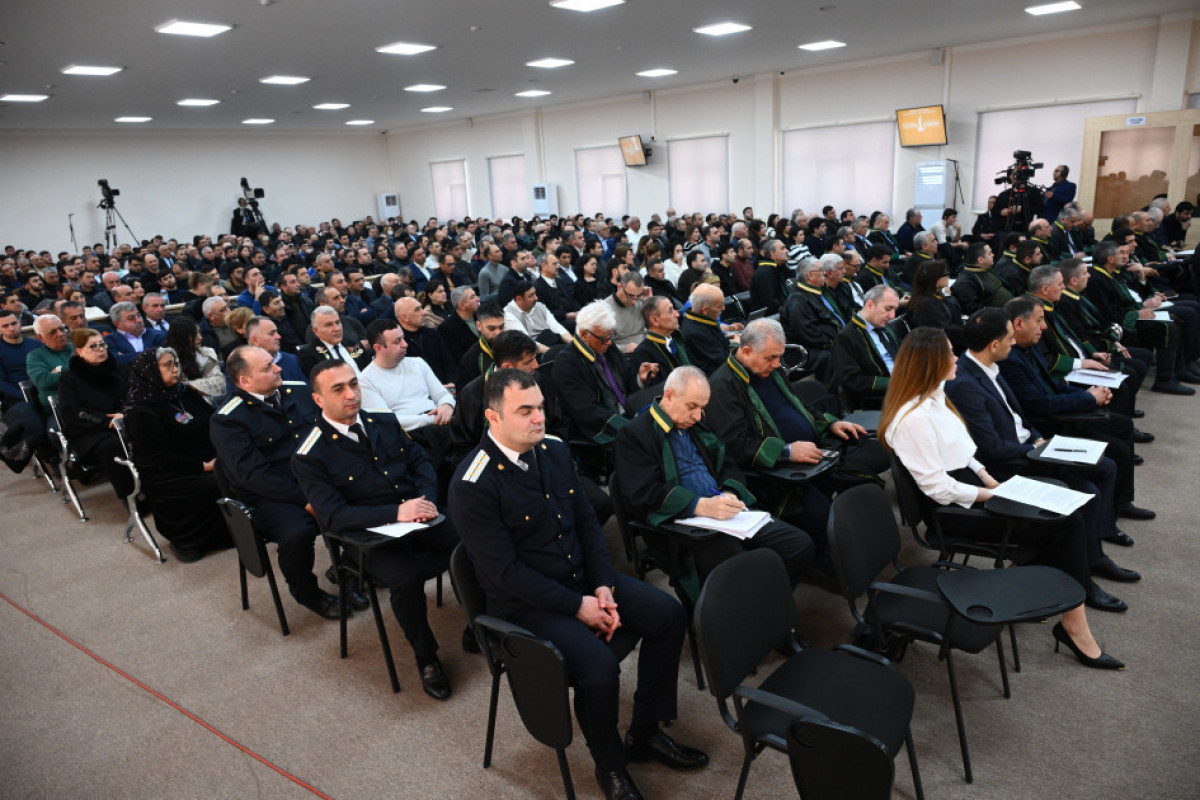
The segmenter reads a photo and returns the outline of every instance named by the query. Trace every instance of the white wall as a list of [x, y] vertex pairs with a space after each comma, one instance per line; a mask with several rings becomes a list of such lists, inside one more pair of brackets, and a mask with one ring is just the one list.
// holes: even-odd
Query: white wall
[[[257, 131], [253, 133], [170, 134], [133, 132], [126, 134], [12, 134], [0, 136], [0, 174], [4, 187], [0, 243], [53, 250], [71, 249], [67, 215], [72, 213], [79, 246], [104, 240], [104, 212], [96, 207], [102, 195], [96, 181], [104, 177], [121, 193], [115, 204], [137, 237], [147, 239], [156, 234], [183, 239], [198, 233], [227, 233], [243, 176], [267, 193], [261, 202], [267, 221], [289, 225], [315, 222], [337, 216], [345, 221], [376, 213], [375, 193], [391, 189], [383, 137], [377, 134], [293, 135]], [[133, 239], [118, 219], [118, 241], [127, 243]]]

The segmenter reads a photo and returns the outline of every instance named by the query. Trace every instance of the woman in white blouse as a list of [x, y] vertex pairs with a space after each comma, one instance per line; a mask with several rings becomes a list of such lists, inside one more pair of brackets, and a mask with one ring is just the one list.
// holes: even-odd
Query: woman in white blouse
[[[894, 452], [925, 495], [940, 505], [956, 504], [966, 508], [987, 501], [998, 484], [974, 456], [976, 448], [967, 427], [945, 395], [944, 382], [955, 377], [956, 363], [950, 343], [943, 330], [920, 326], [906, 336], [896, 356], [879, 427], [881, 440]], [[1076, 579], [1089, 592], [1092, 583], [1085, 556], [1083, 526], [1076, 513], [1059, 525], [1039, 525], [1036, 534], [1043, 547], [1037, 561], [1059, 568]], [[1091, 634], [1084, 605], [1066, 612], [1053, 630], [1055, 641], [1066, 645], [1084, 666], [1106, 669], [1124, 669], [1123, 663], [1103, 652]]]

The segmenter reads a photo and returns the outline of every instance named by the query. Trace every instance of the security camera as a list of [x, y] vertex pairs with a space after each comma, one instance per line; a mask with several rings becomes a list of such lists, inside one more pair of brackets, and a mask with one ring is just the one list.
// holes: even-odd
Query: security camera
[[733, 76], [732, 79], [732, 83], [736, 85], [737, 84], [739, 83], [740, 79], [738, 76]]

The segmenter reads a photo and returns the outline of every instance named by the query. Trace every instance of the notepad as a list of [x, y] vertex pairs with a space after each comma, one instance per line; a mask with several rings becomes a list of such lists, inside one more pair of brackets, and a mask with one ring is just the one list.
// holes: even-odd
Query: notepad
[[1094, 495], [1019, 476], [1015, 476], [991, 490], [994, 496], [1064, 515], [1069, 515], [1092, 499]]
[[1043, 451], [1042, 456], [1081, 464], [1096, 465], [1105, 452], [1106, 443], [1088, 439], [1055, 435], [1050, 440]]
[[771, 517], [769, 513], [762, 511], [743, 510], [736, 515], [726, 520], [720, 520], [708, 517], [699, 517], [677, 520], [679, 524], [711, 530], [727, 534], [743, 540], [752, 538], [757, 532], [771, 521]]
[[1114, 389], [1119, 387], [1128, 376], [1120, 372], [1110, 372], [1086, 369], [1077, 369], [1067, 374], [1065, 378], [1066, 382], [1091, 386], [1100, 386]]
[[390, 524], [369, 528], [368, 531], [394, 538], [400, 538], [411, 533], [428, 527], [427, 523], [419, 522], [396, 522]]
[[1163, 322], [1170, 322], [1171, 318], [1169, 312], [1165, 311], [1160, 311], [1156, 310], [1154, 313], [1153, 320]]

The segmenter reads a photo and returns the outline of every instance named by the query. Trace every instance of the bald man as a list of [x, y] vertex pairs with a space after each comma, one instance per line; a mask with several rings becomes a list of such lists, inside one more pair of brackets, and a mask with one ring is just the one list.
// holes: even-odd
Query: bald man
[[394, 316], [404, 330], [408, 356], [422, 358], [430, 367], [441, 383], [451, 387], [455, 375], [456, 365], [445, 344], [435, 328], [426, 327], [423, 323], [424, 314], [420, 304], [415, 298], [405, 297], [396, 301], [394, 305]]

